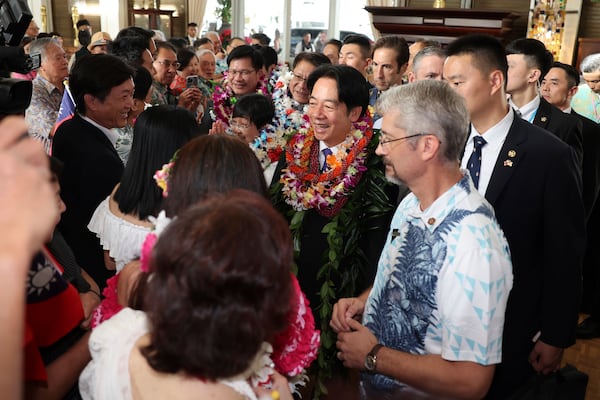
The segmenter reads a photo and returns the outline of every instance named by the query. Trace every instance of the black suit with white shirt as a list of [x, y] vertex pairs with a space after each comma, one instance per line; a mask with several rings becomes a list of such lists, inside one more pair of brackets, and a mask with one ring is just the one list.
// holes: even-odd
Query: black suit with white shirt
[[581, 178], [575, 153], [571, 148], [548, 132], [515, 116], [506, 137], [494, 162], [491, 176], [484, 195], [494, 208], [497, 219], [506, 236], [510, 248], [514, 277], [513, 288], [509, 297], [505, 318], [503, 341], [503, 362], [497, 366], [489, 398], [503, 399], [535, 372], [527, 360], [534, 345], [533, 338], [541, 331], [540, 340], [555, 347], [565, 348], [574, 343], [581, 281], [581, 265], [585, 242], [584, 214], [581, 192]]

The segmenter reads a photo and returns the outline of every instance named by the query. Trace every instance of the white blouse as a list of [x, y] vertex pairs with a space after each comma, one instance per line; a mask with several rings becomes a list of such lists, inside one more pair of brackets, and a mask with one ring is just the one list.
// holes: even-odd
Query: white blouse
[[126, 264], [140, 256], [141, 248], [147, 234], [151, 232], [150, 228], [134, 224], [115, 215], [110, 209], [110, 196], [108, 196], [96, 209], [88, 225], [88, 229], [98, 237], [104, 250], [108, 250], [111, 257], [115, 260], [116, 266], [116, 271], [119, 272]]
[[[132, 400], [131, 379], [129, 372], [129, 359], [136, 343], [139, 338], [148, 333], [149, 327], [146, 314], [142, 311], [134, 310], [130, 308], [125, 308], [110, 319], [99, 325], [91, 334], [88, 345], [92, 358], [81, 374], [79, 380], [79, 387], [81, 395], [84, 400]], [[226, 385], [242, 395], [248, 400], [258, 400], [248, 381], [240, 376], [218, 382]]]

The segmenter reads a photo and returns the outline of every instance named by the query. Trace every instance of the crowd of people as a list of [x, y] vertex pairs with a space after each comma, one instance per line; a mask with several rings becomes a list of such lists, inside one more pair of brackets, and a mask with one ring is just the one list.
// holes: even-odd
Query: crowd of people
[[[291, 64], [278, 64], [276, 45], [264, 33], [223, 43], [215, 31], [198, 38], [198, 24], [189, 23], [186, 38], [160, 40], [155, 32], [137, 27], [123, 28], [115, 38], [93, 30], [85, 20], [78, 24], [81, 46], [70, 65], [62, 43], [53, 35], [28, 41], [29, 51], [41, 53], [41, 65], [33, 79], [32, 99], [22, 116], [3, 116], [0, 125], [0, 158], [3, 164], [2, 219], [7, 227], [0, 266], [9, 282], [1, 296], [7, 305], [1, 314], [0, 389], [3, 398], [78, 399], [141, 399], [150, 397], [248, 399], [339, 397], [347, 399], [458, 398], [507, 399], [537, 375], [559, 370], [564, 350], [581, 338], [600, 337], [600, 271], [595, 241], [599, 235], [600, 155], [599, 101], [600, 53], [586, 57], [580, 69], [555, 61], [541, 41], [520, 38], [505, 45], [488, 35], [465, 35], [445, 45], [423, 40], [411, 44], [396, 34], [370, 41], [366, 36], [350, 35], [342, 40], [304, 37]], [[578, 325], [579, 311], [591, 316]]]

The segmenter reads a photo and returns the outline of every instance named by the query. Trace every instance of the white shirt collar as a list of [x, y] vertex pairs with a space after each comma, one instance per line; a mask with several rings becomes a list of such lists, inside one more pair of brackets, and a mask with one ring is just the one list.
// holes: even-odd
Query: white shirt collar
[[82, 118], [94, 126], [101, 130], [110, 141], [111, 142], [113, 146], [115, 146], [117, 138], [118, 138], [118, 133], [113, 130], [100, 125], [99, 124], [88, 117], [81, 115]]
[[523, 106], [519, 108], [513, 103], [512, 99], [509, 99], [509, 104], [514, 108], [520, 112], [522, 118], [532, 123], [536, 112], [539, 107], [541, 101], [539, 96], [535, 96], [533, 100]]
[[[507, 114], [495, 125], [482, 134], [487, 143], [482, 149], [482, 161], [479, 180], [478, 191], [484, 196], [491, 178], [496, 161], [507, 136], [515, 117], [513, 110], [509, 108]], [[462, 169], [467, 169], [468, 160], [473, 150], [474, 144], [473, 139], [475, 135], [481, 135], [471, 124], [471, 132], [466, 144], [464, 154], [461, 163]]]

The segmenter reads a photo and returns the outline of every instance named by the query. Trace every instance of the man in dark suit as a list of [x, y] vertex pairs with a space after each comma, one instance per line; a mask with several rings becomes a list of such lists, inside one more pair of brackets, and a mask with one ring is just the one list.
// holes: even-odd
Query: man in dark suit
[[509, 103], [518, 113], [522, 118], [549, 131], [573, 148], [581, 162], [583, 155], [581, 124], [578, 119], [562, 112], [542, 98], [540, 96], [538, 88], [542, 79], [550, 68], [553, 61], [553, 56], [545, 47], [543, 43], [535, 39], [518, 39], [507, 45], [506, 50], [508, 65], [507, 86], [506, 90], [510, 95]]
[[444, 78], [465, 98], [471, 121], [471, 133], [468, 139], [462, 161], [462, 167], [471, 169], [471, 177], [477, 177], [479, 190], [493, 206], [499, 223], [505, 234], [510, 248], [513, 265], [514, 283], [508, 302], [504, 326], [502, 363], [497, 367], [489, 398], [505, 398], [535, 373], [547, 374], [559, 368], [564, 348], [574, 344], [581, 279], [580, 271], [585, 242], [584, 213], [581, 195], [581, 179], [574, 150], [546, 131], [517, 117], [506, 101], [505, 86], [508, 67], [503, 47], [495, 37], [481, 35], [470, 35], [458, 39], [447, 46], [448, 56], [444, 69]]
[[185, 38], [189, 47], [192, 47], [195, 41], [199, 38], [198, 33], [198, 24], [194, 22], [191, 22], [187, 24], [187, 34]]
[[127, 121], [128, 114], [133, 104], [133, 70], [116, 56], [99, 54], [84, 58], [77, 63], [70, 76], [70, 89], [76, 104], [76, 116], [60, 125], [55, 134], [53, 145], [53, 155], [64, 163], [64, 168], [60, 178], [63, 199], [67, 207], [59, 225], [59, 229], [72, 249], [79, 264], [91, 275], [101, 288], [105, 286], [106, 279], [112, 274], [105, 268], [102, 248], [97, 237], [86, 228], [97, 205], [108, 196], [119, 181], [123, 171], [123, 164], [114, 147], [118, 134], [111, 129], [124, 127]]
[[541, 92], [545, 99], [563, 111], [580, 119], [583, 127], [583, 135], [584, 151], [582, 175], [583, 179], [583, 198], [586, 214], [587, 246], [583, 266], [583, 285], [581, 310], [592, 314], [578, 326], [576, 333], [578, 338], [587, 338], [600, 337], [600, 268], [599, 264], [600, 256], [596, 244], [600, 239], [600, 204], [598, 200], [600, 193], [600, 125], [593, 121], [575, 112], [571, 107], [571, 100], [577, 92], [580, 81], [579, 73], [573, 66], [556, 62], [545, 76], [542, 82]]
[[[311, 73], [307, 81], [310, 96], [308, 114], [311, 125], [310, 129], [297, 131], [288, 144], [275, 172], [271, 192], [274, 204], [290, 221], [290, 226], [297, 248], [296, 259], [298, 280], [309, 301], [322, 336], [318, 373], [320, 377], [342, 365], [335, 356], [335, 337], [329, 325], [333, 305], [339, 298], [357, 296], [372, 284], [396, 202], [397, 190], [391, 183], [386, 182], [380, 157], [374, 154], [379, 138], [372, 134], [371, 119], [366, 117], [368, 102], [368, 88], [363, 76], [353, 68], [341, 65], [322, 65]], [[318, 197], [326, 201], [315, 201]]]

